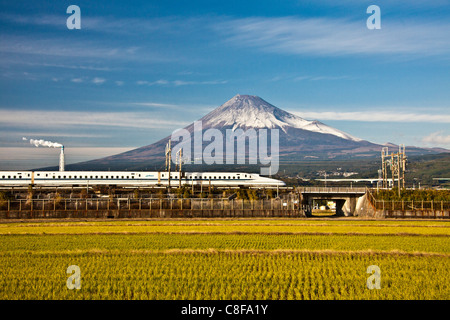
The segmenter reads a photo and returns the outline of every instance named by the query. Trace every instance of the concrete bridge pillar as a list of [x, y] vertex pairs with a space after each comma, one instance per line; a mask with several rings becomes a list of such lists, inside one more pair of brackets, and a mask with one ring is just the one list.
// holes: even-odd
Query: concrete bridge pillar
[[354, 197], [350, 197], [346, 199], [343, 210], [344, 210], [344, 214], [347, 216], [353, 216], [355, 212], [356, 208], [357, 198]]

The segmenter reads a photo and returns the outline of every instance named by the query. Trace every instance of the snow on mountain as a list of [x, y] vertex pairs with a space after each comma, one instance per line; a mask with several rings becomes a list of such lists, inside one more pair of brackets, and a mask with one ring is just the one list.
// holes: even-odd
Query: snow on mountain
[[[383, 146], [356, 138], [348, 134], [317, 121], [310, 121], [282, 110], [268, 103], [259, 97], [246, 95], [237, 95], [199, 120], [202, 124], [202, 131], [212, 128], [217, 129], [226, 134], [223, 130], [241, 128], [245, 131], [250, 128], [275, 128], [280, 129], [279, 140], [279, 156], [285, 160], [294, 161], [317, 159], [350, 159], [373, 158], [378, 157]], [[132, 170], [153, 168], [157, 171], [164, 162], [166, 145], [172, 136], [168, 136], [151, 144], [116, 155], [67, 166], [72, 170], [121, 170], [128, 169]], [[448, 152], [448, 150], [426, 149], [407, 146], [408, 154], [413, 155], [433, 154], [441, 152]], [[191, 134], [195, 131], [195, 122], [184, 128]], [[207, 147], [208, 141], [202, 141], [202, 148]], [[393, 143], [384, 146], [394, 147]], [[224, 156], [227, 152], [225, 147]]]
[[285, 132], [290, 127], [326, 134], [330, 134], [347, 140], [356, 141], [363, 141], [361, 139], [354, 137], [346, 133], [326, 125], [318, 121], [313, 121], [307, 120], [280, 109], [270, 104], [257, 96], [243, 95], [237, 95], [201, 119], [204, 127], [232, 126], [233, 130], [240, 128], [279, 128]]

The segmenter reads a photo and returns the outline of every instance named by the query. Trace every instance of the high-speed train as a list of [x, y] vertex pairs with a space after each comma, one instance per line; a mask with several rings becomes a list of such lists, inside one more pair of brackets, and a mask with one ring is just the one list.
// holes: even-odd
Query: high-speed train
[[84, 186], [105, 185], [150, 187], [153, 186], [169, 186], [176, 187], [180, 185], [196, 185], [230, 187], [270, 187], [285, 186], [284, 182], [279, 180], [260, 176], [259, 174], [249, 173], [223, 172], [182, 172], [180, 177], [180, 172], [171, 172], [169, 177], [169, 172], [147, 171], [38, 171], [0, 171], [0, 186], [25, 186], [29, 185], [44, 186]]

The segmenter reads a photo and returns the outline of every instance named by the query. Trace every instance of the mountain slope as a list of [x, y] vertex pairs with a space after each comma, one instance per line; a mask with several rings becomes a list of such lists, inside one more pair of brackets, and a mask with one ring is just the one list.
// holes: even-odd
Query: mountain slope
[[[310, 121], [289, 113], [270, 104], [257, 96], [237, 95], [199, 120], [202, 125], [202, 133], [209, 129], [218, 129], [224, 137], [222, 143], [225, 152], [225, 138], [227, 133], [240, 129], [244, 130], [253, 129], [258, 130], [263, 128], [272, 129], [279, 129], [279, 150], [280, 160], [335, 159], [378, 157], [383, 146], [360, 139], [344, 132], [326, 125], [318, 121]], [[113, 170], [134, 169], [147, 169], [156, 170], [161, 169], [165, 158], [165, 147], [171, 136], [169, 136], [152, 144], [120, 154], [100, 159], [66, 166], [69, 170], [82, 169], [109, 169]], [[431, 154], [436, 152], [429, 149], [407, 147], [408, 154]], [[192, 140], [195, 127], [194, 123], [184, 128], [191, 134]], [[211, 142], [203, 142], [203, 148], [207, 145]], [[233, 170], [233, 166], [227, 166], [228, 170]]]
[[363, 141], [341, 131], [328, 126], [318, 121], [309, 121], [295, 115], [289, 113], [270, 104], [259, 97], [246, 95], [237, 95], [199, 120], [203, 122], [203, 127], [226, 127], [230, 126], [234, 129], [239, 128], [245, 129], [250, 128], [266, 128], [270, 129], [277, 128], [286, 133], [287, 128], [295, 128], [315, 132], [330, 134], [346, 139], [356, 141]]

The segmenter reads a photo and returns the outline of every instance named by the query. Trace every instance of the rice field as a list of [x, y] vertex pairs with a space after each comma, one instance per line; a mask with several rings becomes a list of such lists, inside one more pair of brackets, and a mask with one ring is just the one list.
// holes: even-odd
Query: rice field
[[[200, 219], [150, 220], [22, 221], [14, 222], [4, 221], [0, 223], [0, 299], [97, 299], [108, 300], [123, 299], [206, 300], [237, 299], [241, 300], [376, 299], [450, 299], [450, 289], [447, 273], [450, 267], [450, 222], [440, 220], [399, 220], [312, 219]], [[67, 269], [71, 264], [80, 267], [81, 288], [69, 290]], [[366, 282], [371, 275], [365, 271], [372, 265], [379, 266], [381, 273], [380, 289], [368, 289]]]

